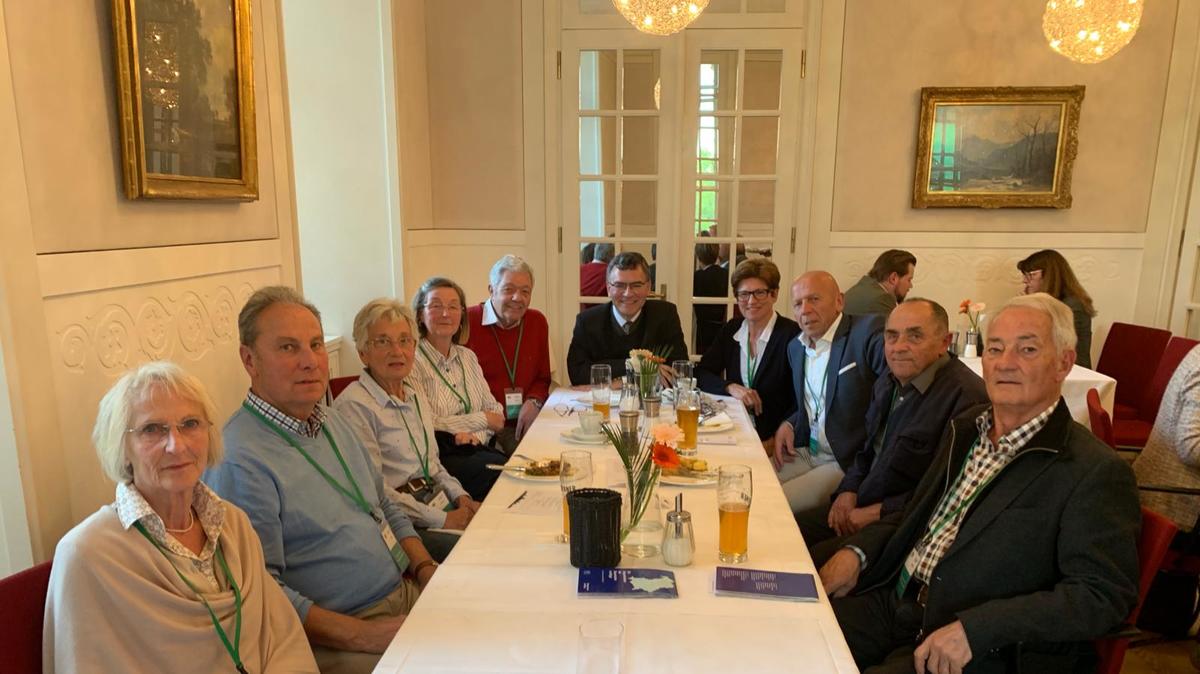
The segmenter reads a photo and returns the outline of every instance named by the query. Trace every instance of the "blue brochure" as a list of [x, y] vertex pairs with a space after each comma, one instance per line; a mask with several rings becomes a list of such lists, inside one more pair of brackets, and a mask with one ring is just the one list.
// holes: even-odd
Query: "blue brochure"
[[770, 571], [718, 566], [716, 570], [714, 593], [719, 596], [730, 596], [816, 602], [819, 597], [813, 574]]
[[578, 595], [583, 596], [619, 596], [623, 598], [649, 597], [664, 598], [677, 598], [678, 595], [674, 573], [668, 570], [647, 569], [593, 568], [585, 567], [579, 569], [578, 582]]

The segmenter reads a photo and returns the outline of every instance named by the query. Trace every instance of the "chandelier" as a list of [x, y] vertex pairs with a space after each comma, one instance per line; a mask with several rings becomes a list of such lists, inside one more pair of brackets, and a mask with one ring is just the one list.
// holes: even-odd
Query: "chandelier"
[[664, 36], [673, 34], [685, 28], [700, 15], [708, 4], [709, 0], [611, 0], [623, 17], [639, 31], [650, 34]]
[[1048, 0], [1043, 17], [1043, 32], [1053, 50], [1071, 60], [1085, 64], [1098, 63], [1110, 57], [1129, 44], [1138, 28], [1143, 9], [1143, 0]]

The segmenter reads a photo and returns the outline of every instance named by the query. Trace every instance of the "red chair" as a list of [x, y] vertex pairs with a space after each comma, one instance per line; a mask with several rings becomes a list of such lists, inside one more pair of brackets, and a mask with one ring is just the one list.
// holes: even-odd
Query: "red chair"
[[1114, 441], [1112, 421], [1108, 413], [1101, 405], [1098, 389], [1090, 388], [1086, 397], [1091, 428], [1094, 435], [1111, 447], [1116, 448]]
[[[1171, 377], [1184, 357], [1200, 342], [1182, 337], [1173, 337], [1169, 341], [1160, 358], [1151, 378], [1148, 382], [1137, 405], [1135, 416], [1131, 418], [1117, 418], [1113, 420], [1113, 438], [1115, 446], [1140, 448], [1144, 447], [1154, 423], [1166, 388]], [[1121, 387], [1120, 381], [1117, 388], [1119, 397]]]
[[351, 375], [353, 376], [338, 377], [330, 380], [329, 385], [329, 391], [330, 401], [337, 398], [344, 389], [359, 378], [359, 375]]
[[0, 630], [0, 651], [5, 671], [38, 673], [42, 672], [42, 644], [44, 611], [52, 562], [48, 561], [0, 580], [0, 606], [4, 607], [4, 629]]
[[1142, 515], [1142, 525], [1138, 543], [1139, 572], [1138, 599], [1127, 621], [1126, 628], [1107, 637], [1095, 641], [1099, 662], [1096, 670], [1097, 674], [1118, 674], [1121, 669], [1125, 653], [1128, 647], [1130, 637], [1137, 634], [1136, 628], [1129, 627], [1135, 624], [1146, 596], [1177, 531], [1175, 524], [1167, 518], [1143, 507], [1141, 511]]
[[1171, 335], [1168, 330], [1115, 322], [1110, 328], [1095, 369], [1117, 380], [1118, 384], [1115, 395], [1114, 420], [1138, 417], [1137, 409]]

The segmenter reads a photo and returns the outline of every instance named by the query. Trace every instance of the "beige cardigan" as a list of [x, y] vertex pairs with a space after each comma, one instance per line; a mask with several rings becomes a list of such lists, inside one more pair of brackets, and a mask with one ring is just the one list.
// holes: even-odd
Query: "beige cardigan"
[[[1143, 450], [1133, 464], [1138, 484], [1149, 485], [1200, 488], [1200, 346], [1196, 346], [1183, 358], [1170, 380], [1163, 396], [1153, 429]], [[1142, 505], [1170, 518], [1185, 531], [1190, 531], [1196, 523], [1200, 510], [1200, 496], [1177, 495], [1160, 492], [1140, 491]]]
[[[161, 672], [205, 674], [236, 671], [215, 630], [207, 611], [157, 548], [134, 528], [124, 529], [113, 506], [107, 504], [72, 530], [59, 542], [54, 560], [44, 616], [43, 665], [45, 672]], [[219, 544], [243, 598], [240, 654], [249, 674], [268, 672], [318, 672], [297, 614], [274, 579], [265, 569], [261, 544], [242, 509], [224, 501], [225, 515]], [[219, 567], [216, 571], [222, 591], [206, 596], [232, 643], [234, 635], [234, 598]], [[173, 561], [197, 588], [211, 587], [211, 581], [194, 569], [191, 560], [172, 555]]]

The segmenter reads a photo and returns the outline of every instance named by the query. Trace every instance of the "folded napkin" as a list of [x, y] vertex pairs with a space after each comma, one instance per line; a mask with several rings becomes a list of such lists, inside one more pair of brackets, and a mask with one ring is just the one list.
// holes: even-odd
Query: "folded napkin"
[[737, 439], [731, 435], [715, 435], [701, 436], [697, 438], [698, 444], [709, 445], [737, 445]]
[[732, 424], [732, 420], [726, 412], [721, 412], [701, 423], [701, 427], [710, 427], [728, 424]]

